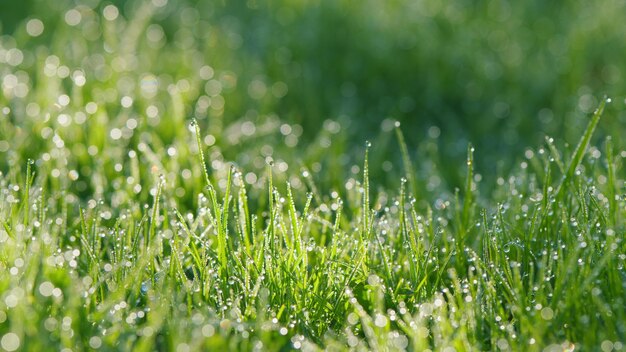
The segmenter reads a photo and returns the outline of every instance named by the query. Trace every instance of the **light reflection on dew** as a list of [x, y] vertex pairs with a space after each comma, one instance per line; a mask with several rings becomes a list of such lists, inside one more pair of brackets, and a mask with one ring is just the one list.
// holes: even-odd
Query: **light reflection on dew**
[[105, 6], [103, 10], [103, 17], [108, 21], [112, 21], [116, 20], [119, 15], [119, 11], [117, 7], [111, 4], [106, 6]]
[[10, 332], [2, 336], [0, 340], [0, 346], [5, 350], [9, 352], [15, 351], [19, 349], [21, 344], [20, 338], [16, 333]]
[[151, 98], [155, 96], [158, 90], [159, 84], [158, 80], [155, 75], [150, 74], [146, 74], [141, 78], [140, 83], [141, 94], [146, 98]]
[[37, 37], [41, 35], [43, 33], [44, 29], [44, 24], [40, 19], [34, 18], [28, 21], [26, 25], [26, 30], [29, 35], [33, 37]]

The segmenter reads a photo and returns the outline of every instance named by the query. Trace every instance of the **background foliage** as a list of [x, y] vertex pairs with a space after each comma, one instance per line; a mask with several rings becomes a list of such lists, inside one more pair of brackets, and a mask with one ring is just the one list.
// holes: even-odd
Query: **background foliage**
[[[121, 87], [119, 94], [136, 91], [139, 83], [124, 80], [128, 70], [152, 74], [160, 79], [160, 90], [180, 79], [190, 79], [194, 89], [182, 97], [183, 117], [212, 118], [217, 129], [248, 120], [260, 122], [271, 116], [302, 126], [304, 146], [312, 144], [325, 120], [340, 121], [346, 144], [339, 154], [348, 154], [351, 161], [362, 152], [363, 140], [374, 140], [391, 119], [401, 121], [412, 151], [432, 133], [439, 136], [436, 144], [444, 159], [462, 161], [468, 141], [485, 153], [477, 161], [487, 176], [500, 168], [507, 170], [525, 147], [541, 143], [545, 134], [572, 142], [585, 124], [585, 117], [605, 94], [615, 98], [617, 108], [602, 128], [618, 132], [626, 122], [622, 98], [625, 88], [623, 58], [626, 54], [623, 1], [605, 1], [601, 6], [583, 1], [548, 3], [541, 1], [511, 2], [498, 0], [481, 2], [455, 1], [444, 3], [436, 1], [295, 1], [170, 1], [163, 7], [150, 8], [137, 1], [118, 1], [120, 19], [111, 24], [96, 15], [107, 3], [96, 1], [32, 1], [2, 2], [0, 14], [4, 34], [11, 34], [21, 46], [39, 47], [39, 55], [56, 54], [69, 68], [83, 67], [88, 56], [101, 53], [103, 44], [123, 51], [130, 64], [121, 72], [103, 73], [83, 90], [94, 92], [90, 86]], [[217, 78], [233, 83], [220, 92], [225, 104], [219, 113], [197, 111], [198, 99], [207, 92], [193, 80], [202, 65], [212, 66]], [[25, 20], [35, 17], [43, 20], [47, 28], [41, 37], [29, 39], [25, 32]], [[85, 16], [79, 25], [71, 27], [63, 22], [65, 11], [75, 6]], [[382, 162], [392, 154], [385, 142], [376, 144], [381, 153], [372, 156]], [[455, 169], [443, 170], [447, 181], [457, 187], [461, 179]], [[36, 61], [33, 53], [27, 55], [23, 69], [33, 76]], [[105, 54], [105, 63], [119, 53]]]

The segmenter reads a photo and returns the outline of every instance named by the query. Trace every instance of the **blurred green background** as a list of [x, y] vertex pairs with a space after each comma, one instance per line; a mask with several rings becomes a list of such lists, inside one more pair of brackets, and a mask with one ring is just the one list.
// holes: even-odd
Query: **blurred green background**
[[[397, 178], [401, 173], [398, 148], [393, 131], [394, 120], [400, 121], [404, 133], [424, 184], [428, 183], [428, 171], [438, 167], [443, 182], [451, 186], [461, 185], [468, 142], [476, 146], [476, 162], [488, 185], [497, 173], [505, 173], [523, 156], [525, 148], [541, 146], [545, 134], [556, 138], [558, 144], [575, 142], [603, 94], [613, 98], [599, 134], [612, 134], [619, 146], [625, 124], [626, 2], [610, 0], [599, 3], [584, 1], [446, 1], [429, 0], [351, 1], [344, 0], [202, 1], [167, 0], [142, 1], [74, 1], [0, 1], [0, 22], [4, 52], [13, 46], [24, 51], [24, 59], [17, 68], [0, 68], [0, 72], [18, 69], [30, 78], [31, 91], [52, 90], [40, 72], [48, 55], [56, 55], [64, 66], [85, 71], [87, 78], [79, 102], [106, 100], [107, 116], [101, 129], [128, 113], [118, 105], [121, 96], [137, 96], [132, 110], [142, 116], [153, 99], [163, 116], [150, 130], [167, 144], [184, 134], [183, 121], [195, 116], [216, 141], [224, 158], [245, 166], [253, 164], [245, 153], [280, 155], [287, 161], [299, 160], [305, 165], [327, 162], [334, 180], [344, 180], [356, 171], [350, 166], [361, 161], [365, 139], [373, 141], [372, 157], [375, 165], [394, 164], [373, 171], [383, 183], [386, 177]], [[36, 122], [19, 120], [30, 98], [21, 99], [5, 95], [1, 103], [12, 106], [12, 123], [27, 130]], [[46, 29], [37, 37], [27, 35], [27, 21], [40, 18]], [[114, 4], [120, 13], [112, 20], [106, 19], [107, 6]], [[42, 94], [35, 98], [42, 109], [53, 104]], [[73, 91], [63, 78], [54, 89]], [[158, 85], [158, 93], [143, 94], [151, 83]], [[38, 142], [29, 140], [30, 152], [36, 156]], [[278, 135], [287, 145], [283, 152], [275, 142]], [[17, 141], [6, 132], [6, 141]], [[180, 88], [172, 95], [171, 84]]]

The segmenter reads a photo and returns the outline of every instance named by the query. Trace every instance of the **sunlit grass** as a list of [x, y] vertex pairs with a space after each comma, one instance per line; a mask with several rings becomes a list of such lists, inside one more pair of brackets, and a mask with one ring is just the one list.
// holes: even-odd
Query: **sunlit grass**
[[[308, 186], [306, 192], [274, 179], [276, 164], [269, 160], [263, 180], [265, 195], [248, 196], [253, 187], [243, 181], [243, 171], [230, 165], [225, 176], [208, 174], [200, 127], [192, 123], [185, 154], [195, 169], [185, 181], [154, 165], [138, 166], [136, 156], [122, 162], [129, 176], [135, 167], [147, 175], [139, 183], [149, 190], [146, 202], [138, 200], [131, 184], [115, 186], [104, 199], [82, 199], [55, 183], [68, 182], [72, 175], [53, 176], [41, 159], [2, 177], [2, 293], [3, 348], [10, 351], [15, 344], [33, 350], [54, 346], [115, 349], [199, 349], [221, 345], [236, 349], [315, 348], [338, 346], [372, 349], [531, 349], [612, 346], [619, 349], [624, 331], [624, 271], [623, 216], [625, 204], [615, 180], [620, 170], [608, 141], [605, 157], [596, 149], [586, 154], [593, 129], [600, 118], [604, 102], [595, 114], [563, 174], [546, 148], [528, 154], [520, 170], [501, 183], [492, 199], [483, 199], [484, 206], [477, 205], [472, 167], [473, 149], [468, 152], [466, 189], [447, 200], [438, 200], [424, 212], [418, 208], [404, 177], [396, 190], [371, 192], [374, 182], [368, 178], [367, 151], [362, 175], [354, 186], [328, 193]], [[195, 203], [187, 207], [175, 193], [179, 186], [194, 195]], [[534, 163], [542, 173], [528, 171]]]
[[[545, 139], [544, 143], [502, 150], [479, 148], [505, 136], [484, 135], [473, 147], [455, 129], [380, 119], [378, 135], [348, 116], [351, 85], [343, 85], [344, 105], [329, 117], [309, 103], [316, 94], [296, 85], [301, 77], [275, 78], [295, 72], [293, 66], [259, 65], [259, 58], [237, 56], [244, 40], [227, 7], [217, 9], [221, 23], [206, 22], [199, 8], [181, 8], [178, 30], [173, 30], [167, 1], [155, 0], [118, 7], [113, 4], [56, 8], [57, 24], [43, 12], [29, 19], [11, 36], [0, 36], [0, 348], [4, 350], [281, 350], [547, 350], [623, 350], [626, 332], [626, 251], [624, 240], [626, 211], [624, 157], [618, 128], [622, 101], [595, 100], [586, 89], [573, 108], [578, 145], [569, 145], [567, 132]], [[507, 153], [511, 171], [492, 172], [497, 166], [481, 167], [481, 160], [501, 157]], [[305, 4], [296, 3], [281, 21], [300, 14]], [[279, 47], [274, 60], [286, 63], [289, 51]], [[374, 23], [392, 28], [393, 23], [381, 15]], [[290, 94], [305, 94], [307, 99], [285, 102]], [[601, 139], [593, 133], [597, 127], [614, 138]], [[456, 149], [466, 150], [465, 162], [457, 159]], [[328, 11], [336, 6], [326, 3], [318, 9]], [[312, 121], [292, 116], [300, 111]], [[435, 7], [415, 10], [435, 13]], [[267, 76], [252, 75], [266, 69]]]

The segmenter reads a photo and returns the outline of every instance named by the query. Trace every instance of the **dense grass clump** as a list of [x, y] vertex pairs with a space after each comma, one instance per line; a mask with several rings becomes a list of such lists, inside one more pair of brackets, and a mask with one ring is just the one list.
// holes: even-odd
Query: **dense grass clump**
[[[16, 14], [27, 8], [23, 21], [0, 19], [0, 98], [0, 350], [136, 350], [140, 351], [243, 350], [519, 350], [524, 351], [623, 350], [626, 342], [626, 198], [623, 142], [624, 101], [597, 98], [592, 92], [606, 90], [623, 96], [620, 66], [610, 60], [625, 47], [620, 40], [596, 58], [596, 41], [579, 35], [579, 24], [613, 39], [623, 3], [611, 2], [600, 10], [615, 21], [601, 21], [595, 15], [567, 21], [589, 11], [582, 2], [567, 2], [568, 16], [532, 22], [546, 31], [527, 32], [521, 21], [555, 9], [530, 2], [524, 5], [490, 2], [486, 9], [456, 0], [444, 6], [435, 1], [376, 3], [371, 13], [346, 1], [278, 1], [271, 4], [175, 0], [46, 2], [30, 0], [12, 9]], [[542, 65], [521, 59], [521, 53], [537, 46]], [[559, 69], [559, 80], [547, 73], [553, 62]], [[429, 78], [418, 82], [409, 73], [414, 69]], [[432, 35], [426, 51], [415, 42]], [[566, 36], [571, 47], [560, 46]]]
[[[588, 146], [605, 104], [600, 104], [575, 151], [559, 153], [551, 140], [535, 151], [529, 149], [518, 171], [499, 180], [493, 198], [478, 203], [473, 165], [474, 149], [468, 150], [466, 187], [450, 196], [439, 198], [422, 211], [412, 193], [414, 175], [409, 157], [405, 158], [406, 175], [393, 191], [372, 192], [367, 143], [362, 176], [331, 192], [316, 188], [309, 171], [297, 176], [304, 188], [296, 190], [290, 182], [278, 181], [275, 162], [270, 160], [256, 184], [265, 190], [254, 191], [243, 171], [232, 165], [224, 168], [225, 175], [208, 171], [201, 130], [194, 119], [186, 141], [166, 162], [192, 165], [180, 174], [169, 171], [146, 146], [121, 160], [123, 180], [96, 198], [84, 198], [72, 192], [75, 170], [55, 176], [59, 169], [44, 160], [30, 161], [2, 175], [0, 285], [2, 289], [0, 316], [3, 349], [41, 350], [49, 348], [167, 350], [225, 347], [230, 349], [341, 348], [405, 350], [448, 349], [555, 350], [606, 347], [621, 349], [624, 335], [625, 272], [623, 174], [620, 161], [625, 155], [615, 156], [610, 138], [605, 143], [605, 152]], [[96, 189], [107, 189], [107, 177], [92, 180]], [[193, 193], [193, 205], [185, 205], [181, 194]], [[62, 154], [65, 146], [51, 151]]]

